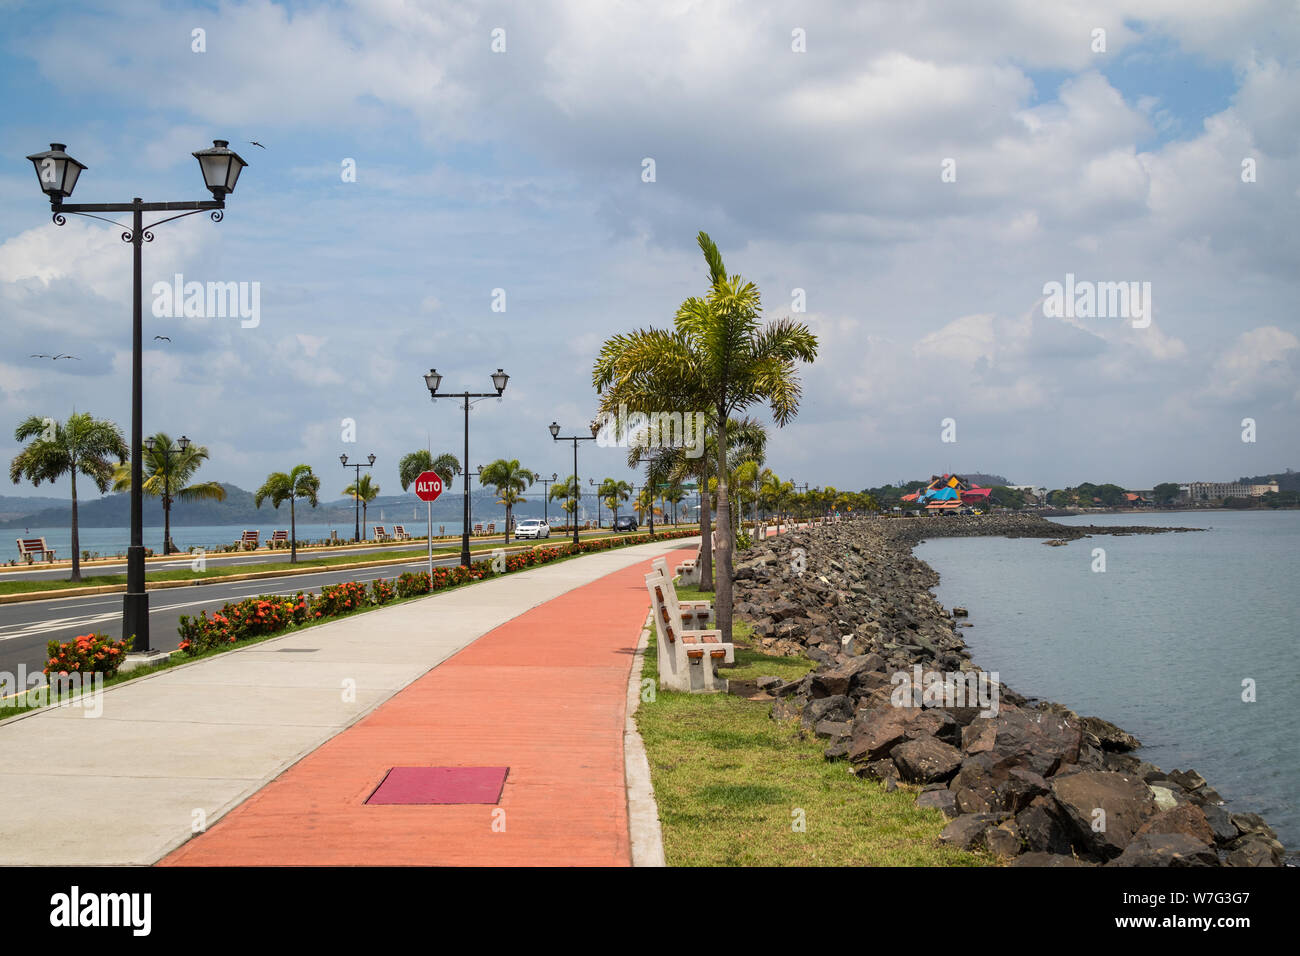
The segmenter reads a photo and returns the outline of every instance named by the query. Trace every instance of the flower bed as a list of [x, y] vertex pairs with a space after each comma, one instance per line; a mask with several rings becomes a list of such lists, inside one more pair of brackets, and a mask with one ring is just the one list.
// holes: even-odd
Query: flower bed
[[48, 641], [47, 646], [47, 663], [43, 670], [46, 676], [56, 675], [62, 677], [75, 673], [100, 673], [110, 677], [117, 672], [132, 643], [128, 640], [115, 641], [103, 634], [92, 633], [76, 637], [68, 642]]
[[[222, 645], [236, 644], [242, 640], [274, 634], [308, 622], [346, 615], [358, 610], [498, 576], [572, 556], [652, 541], [697, 536], [698, 530], [678, 530], [667, 532], [605, 538], [560, 545], [546, 545], [506, 556], [504, 572], [494, 572], [491, 560], [478, 561], [471, 566], [435, 567], [431, 575], [428, 571], [402, 573], [394, 582], [377, 579], [368, 587], [361, 581], [324, 585], [318, 595], [306, 595], [300, 591], [294, 596], [263, 595], [229, 603], [214, 612], [180, 616], [178, 649], [191, 656]], [[55, 659], [55, 643], [51, 641], [49, 658]]]

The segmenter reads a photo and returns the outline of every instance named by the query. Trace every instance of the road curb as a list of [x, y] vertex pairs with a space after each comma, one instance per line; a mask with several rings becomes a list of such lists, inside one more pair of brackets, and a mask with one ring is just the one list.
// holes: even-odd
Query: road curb
[[652, 785], [647, 755], [635, 721], [635, 713], [639, 705], [644, 656], [648, 646], [651, 618], [648, 614], [640, 633], [629, 677], [624, 737], [625, 779], [627, 793], [629, 837], [633, 867], [663, 867], [667, 866], [662, 841], [662, 832]]

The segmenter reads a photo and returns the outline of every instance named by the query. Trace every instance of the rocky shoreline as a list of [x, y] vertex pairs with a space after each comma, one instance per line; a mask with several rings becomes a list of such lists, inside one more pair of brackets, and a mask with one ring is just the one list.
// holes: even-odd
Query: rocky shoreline
[[736, 556], [734, 594], [736, 613], [753, 626], [756, 646], [767, 653], [808, 656], [818, 666], [797, 682], [762, 677], [757, 685], [773, 702], [774, 719], [798, 718], [806, 732], [826, 739], [825, 759], [843, 761], [859, 776], [919, 786], [918, 805], [939, 809], [950, 819], [939, 839], [962, 849], [985, 849], [1015, 866], [1282, 866], [1286, 851], [1259, 815], [1227, 811], [1221, 798], [1195, 770], [1165, 772], [1128, 752], [1140, 746], [1138, 739], [1099, 717], [1081, 717], [1058, 703], [1024, 697], [990, 678], [972, 660], [960, 633], [964, 609], [947, 612], [930, 593], [939, 575], [910, 551], [921, 539], [943, 536], [1033, 537], [1061, 543], [1097, 534], [1145, 534], [1199, 530], [1180, 528], [1059, 525], [1037, 516], [995, 515], [957, 518], [868, 519], [800, 529], [759, 543]]

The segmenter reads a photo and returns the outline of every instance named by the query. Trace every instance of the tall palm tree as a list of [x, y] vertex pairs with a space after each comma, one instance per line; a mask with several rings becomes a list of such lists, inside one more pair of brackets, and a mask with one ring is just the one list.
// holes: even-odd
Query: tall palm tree
[[763, 324], [759, 289], [739, 275], [728, 276], [718, 248], [705, 232], [696, 237], [709, 269], [709, 289], [704, 298], [690, 297], [677, 310], [673, 331], [639, 330], [607, 339], [593, 368], [593, 384], [601, 394], [601, 411], [613, 411], [623, 401], [628, 407], [645, 411], [660, 409], [703, 411], [714, 434], [725, 436], [717, 443], [715, 473], [719, 482], [716, 556], [717, 564], [717, 623], [725, 641], [730, 639], [732, 615], [732, 539], [729, 507], [727, 427], [732, 416], [757, 403], [767, 403], [777, 427], [783, 427], [797, 414], [801, 389], [797, 375], [797, 363], [815, 361], [818, 341], [807, 326], [787, 318]]
[[[183, 448], [173, 443], [166, 433], [158, 432], [145, 441], [142, 467], [145, 478], [142, 488], [146, 494], [161, 497], [164, 514], [164, 532], [163, 555], [171, 553], [170, 512], [174, 497], [184, 501], [210, 500], [225, 501], [226, 491], [219, 482], [206, 482], [187, 484], [204, 461], [208, 460], [210, 451], [204, 446], [188, 444]], [[112, 490], [119, 492], [129, 491], [131, 483], [130, 463], [122, 463], [114, 468]]]
[[453, 454], [443, 453], [435, 457], [429, 450], [418, 450], [401, 457], [399, 464], [399, 478], [402, 489], [406, 491], [419, 475], [426, 471], [432, 470], [441, 477], [444, 487], [449, 485], [453, 477], [460, 474], [462, 469], [459, 461]]
[[576, 475], [571, 475], [560, 482], [553, 482], [548, 496], [550, 500], [556, 500], [561, 502], [562, 509], [569, 515], [573, 515], [576, 523], [576, 514], [580, 493], [579, 481]]
[[362, 521], [363, 537], [367, 522], [367, 515], [368, 503], [376, 498], [380, 492], [380, 487], [373, 482], [371, 474], [367, 473], [360, 478], [359, 482], [355, 480], [343, 490], [342, 495], [354, 497], [354, 501], [359, 499], [362, 509]]
[[114, 468], [111, 457], [123, 462], [129, 454], [122, 432], [114, 422], [97, 420], [87, 413], [73, 413], [65, 423], [54, 422], [41, 417], [31, 416], [21, 422], [15, 430], [15, 440], [21, 442], [32, 441], [11, 461], [10, 476], [15, 485], [25, 478], [37, 487], [42, 481], [54, 482], [66, 474], [71, 478], [71, 528], [72, 569], [70, 581], [81, 581], [78, 514], [77, 477], [79, 473], [90, 478], [102, 495], [109, 490]]
[[621, 503], [627, 501], [633, 490], [631, 485], [626, 481], [607, 477], [602, 482], [598, 490], [599, 497], [603, 499], [613, 514], [613, 519], [616, 524]]
[[498, 494], [498, 502], [506, 507], [505, 533], [504, 544], [509, 545], [512, 512], [513, 506], [524, 499], [522, 492], [537, 480], [537, 475], [530, 470], [523, 468], [517, 459], [498, 459], [482, 469], [479, 477], [481, 486], [493, 486]]
[[314, 475], [309, 465], [299, 464], [288, 474], [280, 472], [271, 473], [266, 481], [255, 494], [255, 506], [259, 508], [264, 500], [270, 500], [271, 506], [277, 509], [285, 500], [289, 501], [291, 508], [291, 563], [296, 563], [296, 521], [295, 504], [297, 499], [306, 500], [314, 509], [317, 505], [321, 479]]

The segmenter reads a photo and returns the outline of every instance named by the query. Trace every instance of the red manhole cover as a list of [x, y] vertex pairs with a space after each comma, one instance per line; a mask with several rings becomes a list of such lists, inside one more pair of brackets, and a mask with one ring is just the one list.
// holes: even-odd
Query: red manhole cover
[[495, 804], [499, 801], [508, 772], [509, 767], [393, 767], [367, 800], [366, 804]]

